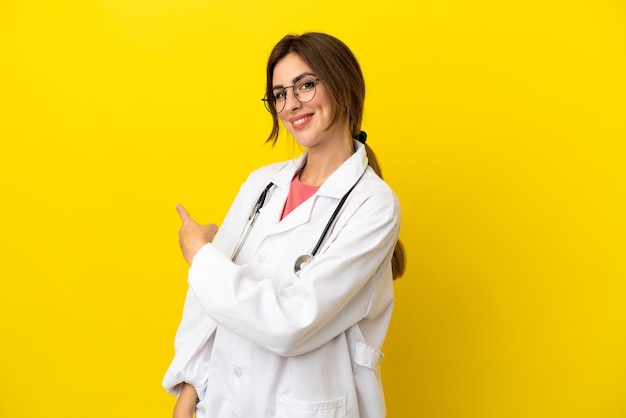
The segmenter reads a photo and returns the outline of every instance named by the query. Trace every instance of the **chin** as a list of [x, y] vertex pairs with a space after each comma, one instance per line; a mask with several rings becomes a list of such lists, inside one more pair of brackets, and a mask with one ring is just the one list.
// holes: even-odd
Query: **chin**
[[293, 134], [291, 134], [296, 143], [303, 147], [307, 147], [307, 148], [315, 143], [314, 138], [313, 140], [312, 135], [299, 133], [295, 134], [291, 133]]

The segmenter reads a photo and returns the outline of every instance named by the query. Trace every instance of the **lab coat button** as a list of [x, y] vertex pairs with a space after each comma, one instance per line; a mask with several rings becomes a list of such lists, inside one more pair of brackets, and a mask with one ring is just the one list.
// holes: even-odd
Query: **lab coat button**
[[257, 262], [261, 263], [265, 261], [265, 256], [262, 254], [258, 254], [256, 258], [257, 260]]
[[234, 375], [238, 377], [241, 377], [242, 373], [242, 371], [240, 367], [236, 366], [235, 367], [233, 370]]

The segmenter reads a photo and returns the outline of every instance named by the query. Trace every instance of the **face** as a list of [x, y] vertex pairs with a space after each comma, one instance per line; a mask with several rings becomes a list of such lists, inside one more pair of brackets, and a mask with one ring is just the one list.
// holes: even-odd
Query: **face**
[[[332, 108], [326, 92], [323, 80], [316, 83], [314, 99], [307, 103], [300, 103], [295, 97], [291, 88], [286, 89], [286, 99], [285, 106], [278, 116], [284, 126], [294, 138], [298, 144], [310, 148], [319, 147], [330, 144], [334, 141], [343, 140], [344, 128], [343, 124], [339, 123], [328, 129], [332, 118]], [[317, 78], [314, 72], [298, 55], [292, 53], [287, 55], [275, 65], [272, 82], [274, 87], [285, 87], [293, 85], [304, 76], [313, 79]]]

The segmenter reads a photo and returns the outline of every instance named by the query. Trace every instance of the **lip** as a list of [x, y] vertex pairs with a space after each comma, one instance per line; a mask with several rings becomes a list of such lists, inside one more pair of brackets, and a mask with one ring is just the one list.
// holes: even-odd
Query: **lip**
[[[313, 113], [306, 113], [308, 114], [303, 114], [292, 117], [288, 119], [291, 124], [293, 128], [297, 130], [302, 129], [308, 125], [312, 119], [313, 115]], [[301, 119], [301, 122], [297, 122], [300, 121]]]

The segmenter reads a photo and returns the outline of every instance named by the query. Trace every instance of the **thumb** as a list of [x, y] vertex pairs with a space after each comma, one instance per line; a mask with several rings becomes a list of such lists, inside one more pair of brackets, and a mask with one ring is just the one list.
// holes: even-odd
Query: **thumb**
[[178, 204], [176, 205], [176, 209], [179, 215], [181, 220], [184, 222], [192, 219], [188, 212], [187, 211], [182, 205]]

